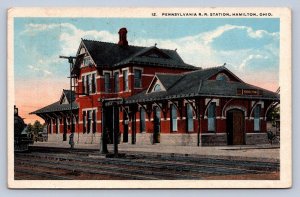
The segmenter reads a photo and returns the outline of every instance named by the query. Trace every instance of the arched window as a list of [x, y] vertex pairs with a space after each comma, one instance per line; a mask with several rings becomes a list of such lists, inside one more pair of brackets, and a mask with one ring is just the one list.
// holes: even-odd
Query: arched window
[[154, 87], [153, 91], [155, 92], [160, 91], [161, 91], [161, 85], [160, 84], [156, 84]]
[[208, 131], [213, 132], [215, 132], [216, 128], [216, 104], [215, 102], [211, 102], [209, 105], [208, 110]]
[[221, 73], [217, 75], [216, 80], [223, 81], [228, 81], [229, 79], [230, 78], [226, 75], [227, 74]]
[[188, 132], [192, 132], [194, 131], [193, 116], [193, 109], [191, 105], [191, 104], [188, 103], [186, 106], [187, 114], [187, 119], [186, 117], [187, 123], [187, 128]]
[[258, 105], [254, 108], [254, 130], [255, 132], [259, 132], [260, 130], [261, 123], [260, 120], [261, 107], [262, 106]]
[[173, 103], [171, 106], [171, 128], [173, 132], [177, 131], [177, 109]]

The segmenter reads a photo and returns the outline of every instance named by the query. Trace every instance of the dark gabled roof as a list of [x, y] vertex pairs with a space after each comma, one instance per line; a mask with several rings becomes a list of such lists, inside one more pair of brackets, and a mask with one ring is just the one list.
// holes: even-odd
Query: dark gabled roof
[[180, 79], [182, 78], [183, 74], [172, 74], [158, 73], [160, 74], [156, 74], [157, 79], [158, 79], [167, 90], [172, 86]]
[[[55, 102], [47, 106], [30, 113], [31, 114], [38, 114], [52, 112], [66, 111], [71, 110], [71, 104], [70, 100], [72, 99], [72, 109], [73, 110], [79, 109], [79, 107], [76, 101], [75, 100], [75, 92], [73, 91], [72, 90], [73, 94], [70, 93], [72, 92], [69, 90], [63, 90], [62, 96], [63, 95], [65, 95], [67, 97], [69, 104], [60, 104], [60, 101]], [[71, 99], [71, 94], [72, 96], [72, 98]]]
[[99, 41], [82, 39], [82, 42], [97, 65], [98, 66], [111, 66], [131, 56], [141, 50], [145, 48], [144, 47], [132, 46], [120, 46], [116, 44], [112, 43], [104, 42]]
[[[105, 42], [90, 40], [83, 39], [82, 41], [84, 45], [94, 61], [98, 66], [108, 66], [112, 67], [126, 64], [131, 63], [135, 63], [156, 66], [156, 65], [168, 67], [180, 68], [194, 70], [198, 68], [185, 63], [184, 62], [175, 50], [159, 49], [155, 46], [150, 47], [130, 46], [132, 45], [126, 46], [120, 46], [117, 44]], [[166, 57], [162, 58], [163, 57], [151, 57], [143, 55], [145, 53], [150, 50], [158, 50], [165, 54]]]
[[[264, 99], [279, 100], [279, 96], [277, 93], [260, 88], [243, 82], [244, 81], [228, 81], [210, 80], [209, 78], [219, 72], [224, 71], [228, 71], [231, 73], [228, 69], [223, 66], [194, 71], [182, 74], [177, 77], [174, 75], [170, 75], [166, 74], [162, 75], [158, 75], [158, 77], [167, 90], [158, 92], [147, 93], [144, 91], [129, 98], [125, 99], [125, 103], [129, 104], [137, 102], [144, 102], [158, 100], [162, 100], [174, 98], [186, 98], [200, 96], [210, 96], [242, 98], [249, 98]], [[260, 91], [260, 95], [238, 95], [237, 92], [238, 89], [254, 89]]]
[[[60, 102], [58, 101], [54, 103], [40, 109], [30, 113], [31, 114], [39, 114], [52, 112], [67, 111], [71, 110], [71, 104], [60, 104]], [[74, 101], [72, 104], [72, 110], [80, 109], [79, 108], [78, 103]]]

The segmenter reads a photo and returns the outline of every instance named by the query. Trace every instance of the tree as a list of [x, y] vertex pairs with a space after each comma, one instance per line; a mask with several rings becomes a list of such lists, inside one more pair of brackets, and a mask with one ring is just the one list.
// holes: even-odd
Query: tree
[[276, 126], [278, 121], [280, 121], [280, 107], [278, 106], [279, 107], [275, 107], [271, 109], [268, 113], [267, 118], [267, 120], [272, 122], [272, 126], [276, 127], [274, 126]]
[[43, 127], [44, 127], [37, 119], [32, 126], [30, 125], [31, 126], [30, 131], [30, 133], [33, 133], [31, 134], [37, 137], [38, 135], [38, 133], [43, 132]]
[[33, 136], [33, 127], [31, 123], [30, 122], [27, 126], [27, 129], [28, 135]]

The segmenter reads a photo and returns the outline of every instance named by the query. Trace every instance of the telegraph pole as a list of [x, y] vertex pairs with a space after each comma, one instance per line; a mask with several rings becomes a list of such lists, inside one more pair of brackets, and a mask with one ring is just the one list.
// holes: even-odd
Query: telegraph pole
[[74, 145], [74, 138], [73, 121], [73, 114], [72, 109], [73, 111], [72, 107], [73, 99], [72, 101], [73, 95], [73, 87], [76, 87], [73, 84], [73, 80], [72, 80], [75, 76], [72, 75], [72, 71], [74, 66], [74, 64], [73, 60], [77, 58], [73, 56], [59, 56], [59, 58], [68, 59], [68, 60], [70, 67], [70, 77], [69, 75], [70, 81], [70, 114], [71, 130], [70, 128], [71, 133], [70, 138], [70, 142], [69, 142], [71, 146], [72, 149]]

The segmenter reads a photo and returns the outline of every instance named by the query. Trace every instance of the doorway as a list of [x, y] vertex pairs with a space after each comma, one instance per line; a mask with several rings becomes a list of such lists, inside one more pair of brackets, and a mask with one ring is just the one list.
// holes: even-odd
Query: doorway
[[129, 122], [127, 114], [126, 115], [125, 111], [123, 111], [123, 129], [124, 127], [123, 134], [123, 142], [128, 142], [128, 124]]
[[238, 109], [232, 109], [227, 112], [227, 121], [226, 119], [227, 127], [227, 139], [228, 145], [243, 145], [245, 144], [244, 133], [244, 120], [245, 120], [244, 116], [244, 112]]
[[107, 107], [103, 108], [103, 115], [102, 119], [103, 123], [103, 128], [107, 134], [107, 139], [108, 137], [107, 142], [108, 144], [112, 144], [113, 142], [113, 117], [112, 119], [113, 113], [113, 108], [111, 107]]

